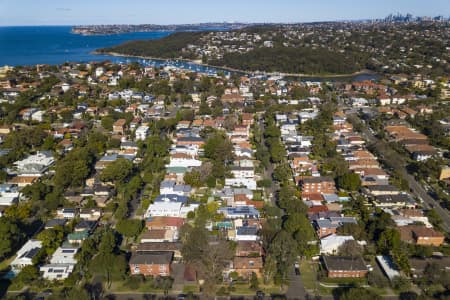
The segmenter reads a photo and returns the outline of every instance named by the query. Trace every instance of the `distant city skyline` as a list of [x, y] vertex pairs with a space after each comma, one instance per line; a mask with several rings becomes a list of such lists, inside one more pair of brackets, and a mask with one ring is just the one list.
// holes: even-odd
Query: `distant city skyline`
[[37, 25], [84, 25], [107, 24], [179, 24], [212, 22], [283, 23], [352, 20], [383, 18], [392, 13], [410, 13], [416, 16], [433, 16], [442, 15], [446, 17], [450, 16], [450, 4], [448, 0], [383, 0], [373, 1], [361, 0], [356, 2], [351, 0], [318, 0], [314, 1], [290, 0], [265, 1], [261, 0], [230, 0], [226, 1], [194, 0], [189, 1], [183, 0], [151, 1], [128, 0], [124, 2], [116, 0], [80, 0], [76, 1], [62, 0], [0, 0], [0, 26]]

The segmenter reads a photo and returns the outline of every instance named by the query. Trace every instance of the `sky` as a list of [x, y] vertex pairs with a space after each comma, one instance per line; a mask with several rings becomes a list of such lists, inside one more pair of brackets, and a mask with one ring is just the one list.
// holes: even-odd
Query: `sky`
[[186, 0], [50, 0], [0, 0], [0, 26], [29, 25], [76, 25], [99, 24], [179, 24], [209, 22], [271, 22], [282, 23], [368, 19], [383, 18], [389, 14], [399, 12], [403, 14], [410, 13], [416, 16], [450, 16], [450, 0], [311, 0]]

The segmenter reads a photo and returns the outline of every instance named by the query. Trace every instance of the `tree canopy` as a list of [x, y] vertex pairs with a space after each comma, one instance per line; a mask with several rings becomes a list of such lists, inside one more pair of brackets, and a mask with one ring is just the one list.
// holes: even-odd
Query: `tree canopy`
[[122, 183], [131, 175], [133, 168], [133, 164], [130, 160], [123, 158], [119, 158], [113, 162], [106, 167], [102, 172], [100, 176], [100, 179], [105, 182], [110, 181], [118, 183]]

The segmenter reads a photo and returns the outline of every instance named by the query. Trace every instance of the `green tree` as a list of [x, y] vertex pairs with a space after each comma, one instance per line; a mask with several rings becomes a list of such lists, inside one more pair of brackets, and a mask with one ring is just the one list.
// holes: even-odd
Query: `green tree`
[[215, 243], [208, 243], [208, 233], [204, 226], [197, 226], [193, 227], [189, 225], [184, 225], [180, 233], [182, 244], [181, 252], [185, 261], [196, 266], [199, 273], [200, 278], [204, 279], [203, 292], [209, 296], [213, 294], [215, 290], [215, 285], [221, 278], [223, 270], [233, 256], [234, 254], [233, 250], [229, 242], [224, 240], [220, 240]]
[[338, 177], [338, 187], [349, 191], [355, 191], [359, 189], [361, 185], [361, 180], [359, 175], [355, 173], [348, 173]]
[[43, 200], [46, 194], [50, 192], [51, 188], [47, 185], [39, 181], [30, 185], [25, 186], [21, 191], [25, 196], [29, 197], [31, 201], [36, 201]]
[[402, 292], [407, 291], [410, 289], [411, 285], [410, 281], [406, 278], [401, 276], [397, 276], [393, 278], [392, 283], [393, 288]]
[[16, 131], [14, 131], [7, 135], [3, 144], [3, 147], [12, 149], [12, 151], [20, 153], [27, 152], [37, 147], [41, 146], [44, 142], [45, 138], [47, 137], [47, 133], [42, 129], [36, 126], [32, 127], [26, 128]]
[[234, 156], [233, 153], [233, 146], [230, 140], [222, 133], [216, 132], [207, 139], [204, 146], [205, 156], [206, 157], [214, 161], [223, 163], [232, 160]]
[[101, 239], [100, 244], [98, 248], [98, 254], [94, 256], [89, 265], [89, 269], [92, 273], [96, 273], [104, 276], [109, 287], [111, 286], [112, 281], [117, 280], [121, 280], [125, 276], [125, 272], [127, 268], [127, 262], [125, 256], [122, 254], [118, 253], [117, 244], [118, 240], [115, 232], [111, 229], [106, 229], [103, 233]]
[[131, 161], [127, 159], [123, 158], [118, 158], [118, 159], [107, 166], [102, 172], [99, 178], [103, 181], [113, 181], [120, 184], [124, 182], [131, 174], [133, 170], [133, 165]]
[[400, 245], [400, 235], [398, 231], [392, 228], [388, 228], [382, 232], [378, 241], [377, 242], [378, 251], [382, 253], [387, 254], [392, 250], [399, 249]]
[[4, 216], [8, 217], [12, 219], [16, 219], [21, 220], [29, 218], [31, 215], [31, 203], [20, 203], [18, 204], [14, 204], [10, 206], [7, 207], [4, 212]]
[[60, 226], [56, 226], [56, 227], [43, 230], [37, 235], [37, 239], [41, 241], [43, 247], [48, 255], [51, 255], [61, 244], [64, 238], [64, 229]]
[[270, 244], [268, 251], [268, 256], [273, 256], [277, 264], [277, 274], [280, 278], [282, 284], [287, 280], [289, 272], [292, 266], [297, 255], [296, 246], [295, 242], [290, 234], [284, 230], [280, 230], [276, 235]]
[[37, 279], [39, 276], [39, 272], [36, 266], [30, 265], [31, 266], [26, 266], [22, 268], [20, 273], [14, 278], [14, 282], [18, 282], [25, 285], [29, 284], [33, 281]]
[[287, 164], [280, 164], [274, 169], [273, 176], [274, 179], [280, 182], [283, 182], [289, 180], [290, 177], [291, 179], [292, 173], [290, 166]]
[[92, 152], [85, 148], [76, 148], [68, 153], [63, 159], [59, 160], [56, 166], [55, 175], [54, 177], [55, 185], [62, 190], [64, 188], [69, 186], [74, 187], [78, 187], [83, 185], [85, 180], [90, 173], [93, 166], [94, 156]]
[[201, 187], [202, 185], [201, 176], [200, 172], [196, 170], [191, 170], [193, 171], [187, 172], [185, 173], [184, 178], [184, 182], [194, 187]]
[[291, 186], [282, 186], [277, 194], [278, 204], [279, 207], [285, 210], [287, 214], [297, 213], [306, 214], [307, 208], [303, 201], [299, 200], [299, 194], [297, 190]]
[[11, 254], [21, 243], [25, 237], [25, 235], [15, 220], [5, 217], [0, 217], [0, 236], [2, 237], [0, 240], [0, 258], [4, 258]]
[[360, 240], [364, 238], [365, 235], [364, 228], [361, 224], [348, 223], [344, 223], [343, 225], [338, 227], [336, 232], [340, 235], [349, 235], [353, 236], [356, 240]]
[[272, 280], [273, 280], [275, 275], [276, 275], [277, 269], [277, 263], [274, 257], [270, 256], [266, 256], [265, 262], [264, 265], [264, 283], [267, 284]]
[[272, 180], [270, 179], [261, 179], [263, 180], [258, 180], [257, 182], [257, 186], [260, 187], [269, 188], [272, 184]]
[[124, 220], [121, 220], [117, 223], [116, 228], [119, 233], [126, 237], [135, 237], [140, 234], [143, 228], [143, 224], [142, 220], [134, 219], [128, 219]]
[[201, 115], [211, 115], [211, 110], [207, 103], [205, 102], [207, 101], [202, 101], [200, 105], [198, 114]]
[[259, 286], [259, 281], [257, 276], [255, 272], [252, 272], [250, 279], [250, 288], [254, 290], [258, 290]]
[[359, 245], [357, 241], [353, 240], [348, 240], [338, 248], [338, 254], [342, 256], [349, 256], [354, 257], [362, 255], [363, 251], [363, 249], [361, 245]]

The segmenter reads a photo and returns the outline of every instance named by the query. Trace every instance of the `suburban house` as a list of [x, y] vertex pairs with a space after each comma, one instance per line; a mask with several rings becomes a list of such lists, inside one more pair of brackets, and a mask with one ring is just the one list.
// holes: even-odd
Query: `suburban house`
[[199, 159], [198, 161], [197, 156], [184, 153], [172, 153], [170, 156], [170, 162], [168, 166], [166, 167], [187, 167], [185, 168], [194, 167], [200, 167], [202, 163]]
[[374, 197], [374, 198], [373, 202], [376, 207], [387, 208], [391, 208], [396, 207], [400, 208], [405, 207], [409, 207], [414, 208], [415, 206], [415, 201], [407, 194], [400, 194], [396, 195], [381, 195]]
[[234, 166], [232, 167], [231, 168], [231, 172], [234, 176], [236, 178], [254, 178], [255, 175], [253, 167], [242, 167]]
[[136, 252], [139, 253], [151, 253], [155, 252], [158, 253], [165, 252], [169, 252], [173, 253], [174, 259], [181, 259], [182, 257], [181, 252], [182, 244], [179, 242], [146, 242], [142, 243], [141, 241], [141, 243], [137, 245]]
[[446, 237], [441, 233], [437, 231], [432, 228], [428, 228], [424, 226], [416, 225], [408, 225], [406, 226], [398, 227], [400, 234], [401, 240], [406, 242], [413, 243], [420, 245], [434, 246], [438, 246], [442, 245]]
[[349, 278], [347, 277], [356, 278], [361, 278], [366, 276], [368, 272], [366, 265], [361, 257], [354, 257], [332, 256], [322, 256], [323, 264], [327, 272], [327, 276], [330, 278]]
[[39, 268], [42, 273], [42, 277], [49, 280], [63, 280], [69, 277], [73, 270], [77, 262], [75, 256], [78, 251], [79, 247], [59, 247], [53, 254], [49, 264], [44, 265]]
[[149, 206], [145, 215], [146, 218], [154, 216], [180, 217], [185, 218], [190, 211], [193, 211], [200, 205], [195, 203], [187, 204], [187, 197], [181, 196], [174, 194], [168, 195], [161, 195], [157, 197], [154, 201], [154, 203]]
[[237, 241], [255, 241], [259, 240], [258, 229], [256, 226], [238, 226], [240, 227], [236, 227], [234, 239]]
[[67, 236], [67, 239], [70, 244], [80, 244], [90, 236], [89, 230], [84, 230], [82, 231], [78, 231], [71, 233], [70, 232]]
[[170, 276], [171, 272], [171, 265], [173, 254], [169, 252], [155, 253], [150, 252], [148, 253], [137, 252], [133, 252], [130, 259], [129, 264], [130, 270], [132, 275], [140, 274], [146, 276]]
[[366, 193], [372, 196], [387, 195], [396, 195], [400, 194], [400, 191], [395, 186], [391, 185], [372, 185], [366, 187]]
[[424, 258], [410, 258], [409, 260], [411, 268], [411, 272], [412, 272], [414, 277], [421, 277], [423, 274], [428, 265], [433, 264], [437, 265], [440, 269], [442, 271], [450, 271], [450, 257], [446, 256], [432, 256], [434, 257]]
[[319, 238], [322, 238], [332, 234], [336, 234], [337, 230], [337, 228], [341, 226], [345, 223], [350, 223], [357, 224], [357, 220], [353, 217], [330, 217], [326, 219], [319, 219], [314, 221], [313, 224], [316, 230], [316, 232]]
[[126, 120], [124, 119], [118, 119], [113, 125], [113, 133], [117, 134], [124, 135], [126, 127]]
[[237, 207], [224, 207], [219, 209], [218, 212], [224, 214], [225, 218], [236, 219], [250, 219], [254, 218], [258, 219], [260, 215], [260, 214], [258, 210], [251, 206], [241, 206]]
[[231, 272], [235, 272], [241, 277], [248, 279], [253, 274], [251, 273], [255, 273], [257, 277], [261, 277], [262, 276], [262, 272], [263, 264], [262, 257], [234, 257], [230, 266], [229, 271]]
[[143, 243], [148, 243], [167, 242], [174, 242], [178, 240], [178, 231], [174, 231], [169, 229], [151, 229], [153, 230], [148, 230], [142, 233], [140, 237], [140, 241]]
[[255, 257], [264, 255], [262, 246], [259, 242], [253, 241], [239, 241], [237, 242], [236, 251], [236, 256], [242, 256], [240, 257], [247, 256]]
[[39, 177], [43, 175], [55, 162], [54, 158], [52, 153], [47, 151], [41, 151], [33, 155], [31, 155], [24, 159], [16, 162], [13, 164], [16, 166], [17, 170], [19, 176], [35, 176]]
[[62, 208], [57, 210], [57, 217], [63, 219], [74, 219], [78, 214], [78, 210], [75, 208]]
[[187, 145], [185, 146], [195, 145], [199, 147], [203, 146], [205, 142], [203, 138], [199, 137], [181, 137], [183, 138], [178, 138], [176, 142], [177, 145]]
[[342, 246], [345, 242], [354, 240], [353, 236], [344, 236], [333, 234], [320, 239], [320, 253], [323, 254], [332, 254], [330, 255], [336, 254], [340, 246]]
[[226, 178], [225, 180], [225, 184], [226, 186], [237, 187], [245, 187], [251, 190], [255, 190], [257, 188], [257, 184], [254, 178]]
[[16, 258], [12, 261], [11, 266], [12, 271], [16, 274], [20, 272], [20, 271], [23, 267], [33, 265], [32, 261], [42, 247], [42, 242], [38, 240], [28, 240], [16, 254]]
[[85, 220], [94, 221], [98, 221], [101, 217], [103, 214], [102, 210], [99, 208], [84, 208], [80, 210], [80, 218]]
[[18, 185], [14, 184], [0, 184], [0, 206], [10, 206], [18, 202], [19, 200], [20, 194], [18, 189]]
[[141, 126], [137, 128], [135, 132], [135, 136], [136, 140], [140, 140], [143, 141], [147, 138], [149, 130], [149, 127], [147, 126]]
[[161, 182], [160, 187], [160, 193], [161, 195], [168, 194], [174, 194], [182, 196], [189, 196], [191, 193], [192, 189], [190, 185], [177, 184], [175, 180], [165, 180]]
[[174, 217], [151, 217], [146, 220], [146, 226], [149, 230], [162, 229], [178, 230], [184, 223], [184, 218]]

